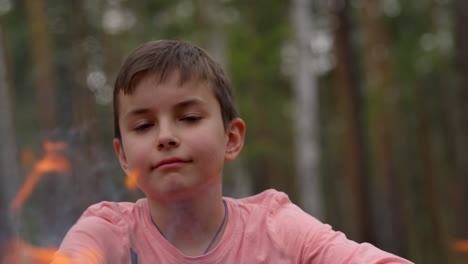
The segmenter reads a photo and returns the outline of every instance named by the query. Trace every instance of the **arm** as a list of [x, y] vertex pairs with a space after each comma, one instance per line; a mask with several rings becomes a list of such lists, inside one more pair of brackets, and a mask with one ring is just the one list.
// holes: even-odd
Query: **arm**
[[69, 231], [65, 237], [59, 249], [56, 254], [53, 264], [79, 264], [84, 263], [88, 264], [121, 263], [129, 263], [127, 251], [128, 251], [127, 239], [122, 236], [118, 226], [111, 223], [105, 219], [94, 216], [80, 219]]
[[355, 264], [361, 263], [376, 264], [410, 264], [411, 262], [389, 253], [381, 250], [368, 243], [359, 244], [346, 238], [344, 234], [340, 232], [333, 231], [329, 225], [323, 224], [317, 221], [317, 229], [315, 234], [310, 235], [305, 245], [303, 255], [303, 263], [332, 263]]
[[298, 206], [294, 205], [285, 194], [276, 192], [270, 192], [270, 197], [268, 201], [268, 211], [269, 218], [267, 222], [268, 232], [277, 249], [281, 250], [283, 255], [289, 256], [295, 260], [295, 263], [314, 264], [332, 263], [337, 264], [411, 264], [411, 262], [389, 253], [381, 250], [370, 244], [366, 243], [359, 244], [351, 240], [347, 239], [343, 233], [332, 230], [330, 225], [324, 224], [315, 218], [301, 210]]
[[332, 230], [331, 226], [322, 223], [313, 217], [304, 212], [298, 207], [292, 203], [288, 203], [274, 213], [272, 230], [276, 235], [278, 245], [291, 255], [296, 255], [299, 263], [316, 264], [323, 263], [346, 264], [359, 264], [363, 263], [370, 264], [410, 264], [411, 262], [389, 253], [381, 250], [368, 243], [359, 244], [351, 240], [347, 239], [343, 233]]

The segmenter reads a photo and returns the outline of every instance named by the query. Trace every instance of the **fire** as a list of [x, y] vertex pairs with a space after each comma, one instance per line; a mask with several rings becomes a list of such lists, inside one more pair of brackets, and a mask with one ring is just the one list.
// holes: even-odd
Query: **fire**
[[455, 240], [453, 244], [453, 247], [456, 251], [461, 252], [468, 253], [468, 240]]
[[37, 184], [46, 173], [55, 172], [66, 172], [70, 169], [70, 164], [68, 160], [64, 157], [58, 153], [63, 150], [67, 147], [66, 143], [62, 142], [44, 142], [44, 148], [45, 152], [44, 157], [35, 164], [31, 172], [24, 183], [20, 190], [13, 200], [11, 204], [12, 210], [16, 211], [22, 206], [24, 202], [30, 195], [32, 191]]
[[80, 263], [93, 264], [104, 264], [102, 256], [95, 250], [88, 248], [76, 251], [76, 256], [79, 256], [78, 259], [74, 259], [56, 250], [59, 249], [52, 247], [40, 247], [32, 245], [20, 239], [13, 239], [6, 243], [4, 248], [0, 248], [0, 253], [3, 261], [2, 264], [76, 264]]
[[30, 245], [23, 241], [19, 240], [12, 240], [8, 246], [8, 250], [6, 258], [4, 264], [20, 264], [24, 263], [33, 264], [50, 264], [54, 259], [54, 264], [74, 264], [69, 258], [62, 254], [56, 253], [57, 248], [45, 248], [37, 247]]
[[131, 173], [126, 176], [125, 181], [125, 186], [130, 190], [135, 190], [139, 187], [137, 187], [137, 182], [138, 172], [139, 171], [135, 170], [131, 172]]

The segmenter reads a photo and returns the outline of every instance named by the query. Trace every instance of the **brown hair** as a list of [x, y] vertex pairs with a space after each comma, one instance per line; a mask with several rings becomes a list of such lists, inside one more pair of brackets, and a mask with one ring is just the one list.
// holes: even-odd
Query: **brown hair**
[[215, 96], [220, 104], [221, 112], [225, 130], [228, 125], [238, 114], [234, 104], [234, 100], [232, 92], [231, 83], [220, 65], [211, 58], [205, 51], [198, 47], [182, 41], [172, 40], [158, 40], [146, 43], [138, 47], [130, 53], [124, 62], [119, 72], [114, 85], [113, 97], [114, 129], [114, 137], [120, 140], [121, 136], [119, 125], [119, 109], [118, 96], [121, 90], [125, 94], [131, 94], [140, 80], [149, 74], [153, 74], [159, 77], [159, 82], [164, 82], [171, 73], [178, 70], [179, 76], [179, 84], [181, 85], [190, 80], [196, 80], [206, 82], [214, 91]]

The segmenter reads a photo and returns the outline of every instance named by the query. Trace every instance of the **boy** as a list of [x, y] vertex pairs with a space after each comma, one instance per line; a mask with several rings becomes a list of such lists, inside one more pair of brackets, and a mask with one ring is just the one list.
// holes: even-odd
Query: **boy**
[[221, 67], [199, 48], [183, 42], [161, 40], [144, 44], [133, 51], [125, 61], [116, 80], [114, 91], [114, 126], [115, 132], [114, 147], [122, 168], [127, 174], [137, 173], [137, 184], [147, 197], [134, 203], [121, 203], [103, 202], [89, 207], [67, 234], [57, 254], [68, 257], [75, 263], [303, 263], [406, 263], [410, 262], [380, 250], [369, 244], [357, 244], [308, 215], [291, 203], [285, 194], [272, 190], [244, 199], [223, 198], [221, 180], [224, 161], [234, 160], [240, 152], [244, 142], [245, 124], [238, 116], [234, 106], [230, 83]]

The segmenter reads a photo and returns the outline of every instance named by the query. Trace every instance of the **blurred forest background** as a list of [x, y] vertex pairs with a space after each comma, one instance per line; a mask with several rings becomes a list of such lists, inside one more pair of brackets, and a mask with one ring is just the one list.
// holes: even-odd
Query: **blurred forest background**
[[125, 56], [140, 43], [157, 39], [182, 39], [203, 47], [224, 65], [232, 80], [240, 112], [247, 124], [246, 144], [240, 159], [227, 165], [225, 172], [225, 196], [244, 197], [272, 187], [286, 192], [292, 200], [308, 212], [359, 242], [368, 241], [383, 249], [405, 257], [417, 263], [468, 263], [468, 33], [468, 0], [289, 0], [140, 0], [0, 0], [0, 245], [7, 245], [13, 238], [35, 247], [57, 246], [69, 228], [88, 205], [102, 200], [135, 201], [142, 194], [125, 187], [125, 177], [113, 152], [111, 95], [114, 78]]

